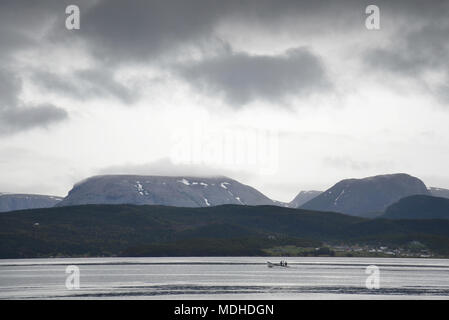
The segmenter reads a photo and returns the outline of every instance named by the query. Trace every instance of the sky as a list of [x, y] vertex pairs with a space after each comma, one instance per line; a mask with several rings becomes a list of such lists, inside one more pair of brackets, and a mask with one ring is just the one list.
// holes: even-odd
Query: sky
[[[375, 1], [226, 0], [47, 1], [1, 0], [0, 10], [0, 192], [47, 194], [65, 196], [76, 182], [97, 174], [135, 174], [201, 176], [225, 175], [252, 186], [273, 199], [290, 202], [300, 190], [325, 190], [342, 179], [393, 173], [407, 173], [422, 179], [427, 186], [449, 188], [449, 22], [449, 1]], [[376, 5], [380, 11], [380, 30], [366, 28], [367, 5]], [[66, 8], [74, 4], [80, 8], [80, 29], [68, 29]]]

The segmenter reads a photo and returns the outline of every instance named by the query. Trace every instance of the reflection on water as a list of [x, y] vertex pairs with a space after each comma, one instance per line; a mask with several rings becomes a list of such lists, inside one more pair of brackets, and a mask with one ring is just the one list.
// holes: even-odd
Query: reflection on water
[[[44, 298], [57, 299], [183, 299], [359, 299], [443, 298], [449, 300], [449, 260], [437, 259], [399, 259], [363, 258], [288, 258], [289, 268], [266, 268], [267, 257], [238, 257], [226, 258], [208, 257], [206, 258], [99, 258], [0, 260], [0, 299], [40, 299]], [[65, 285], [67, 275], [65, 271], [68, 265], [77, 265], [80, 270], [80, 290], [68, 290]], [[364, 269], [369, 265], [377, 265], [380, 269], [380, 289], [366, 289], [365, 284], [367, 276]]]

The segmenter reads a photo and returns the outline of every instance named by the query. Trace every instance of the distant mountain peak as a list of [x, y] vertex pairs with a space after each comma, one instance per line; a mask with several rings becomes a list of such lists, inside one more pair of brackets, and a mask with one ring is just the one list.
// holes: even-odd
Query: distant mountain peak
[[226, 204], [255, 205], [276, 205], [273, 201], [255, 189], [225, 176], [211, 177], [185, 176], [159, 176], [153, 175], [149, 176], [137, 175], [103, 175], [94, 176], [77, 183], [67, 196], [58, 206], [63, 206], [85, 204], [151, 204], [186, 207], [202, 207]]
[[32, 209], [45, 208], [52, 207], [58, 203], [64, 198], [60, 197], [48, 195], [28, 194], [10, 193], [0, 192], [0, 212], [3, 212], [19, 210]]
[[431, 195], [437, 197], [449, 198], [449, 189], [439, 188], [433, 187], [429, 187], [428, 189]]
[[418, 178], [403, 173], [372, 176], [360, 179], [346, 179], [342, 180], [313, 199], [305, 203], [300, 208], [323, 211], [334, 211], [359, 216], [369, 216], [382, 214], [385, 209], [393, 203], [404, 197], [417, 194], [429, 194], [425, 184]]
[[310, 190], [306, 191], [300, 191], [296, 197], [288, 204], [288, 207], [293, 208], [298, 208], [302, 206], [304, 204], [322, 193], [322, 191]]

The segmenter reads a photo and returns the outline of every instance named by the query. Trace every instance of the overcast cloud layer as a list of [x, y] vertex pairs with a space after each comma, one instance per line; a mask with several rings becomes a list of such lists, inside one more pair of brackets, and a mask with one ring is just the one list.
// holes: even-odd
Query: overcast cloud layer
[[[228, 0], [42, 1], [36, 2], [4, 0], [0, 5], [0, 191], [66, 194], [73, 183], [89, 175], [107, 172], [148, 173], [184, 172], [225, 174], [256, 187], [271, 197], [286, 201], [303, 189], [325, 189], [341, 179], [395, 172], [406, 172], [421, 178], [429, 185], [449, 188], [449, 175], [447, 171], [449, 134], [449, 1], [369, 1]], [[381, 30], [372, 31], [365, 29], [365, 9], [368, 4], [379, 5], [381, 12]], [[65, 7], [70, 4], [79, 5], [81, 12], [81, 30], [67, 30]], [[172, 156], [181, 143], [189, 152], [180, 159]]]
[[294, 48], [276, 56], [258, 55], [249, 55], [245, 53], [236, 53], [232, 52], [195, 63], [189, 63], [180, 68], [180, 74], [185, 80], [206, 94], [223, 96], [230, 106], [239, 107], [253, 100], [267, 100], [274, 103], [283, 103], [289, 96], [297, 96], [316, 91], [323, 92], [329, 89], [330, 85], [328, 81], [321, 61], [306, 48]]

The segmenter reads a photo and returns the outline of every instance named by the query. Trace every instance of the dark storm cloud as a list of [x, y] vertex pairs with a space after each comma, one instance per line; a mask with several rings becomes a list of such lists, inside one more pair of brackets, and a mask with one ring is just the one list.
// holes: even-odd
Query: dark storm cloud
[[364, 5], [356, 0], [337, 1], [325, 0], [320, 1], [298, 0], [188, 0], [135, 0], [131, 1], [111, 0], [101, 0], [93, 2], [82, 1], [80, 5], [81, 15], [81, 29], [75, 32], [66, 30], [64, 26], [65, 17], [61, 4], [54, 3], [52, 10], [54, 14], [53, 28], [48, 32], [47, 39], [55, 42], [66, 43], [81, 39], [98, 61], [106, 62], [109, 66], [133, 63], [153, 63], [189, 54], [189, 49], [206, 50], [222, 40], [217, 34], [218, 27], [222, 25], [232, 25], [236, 23], [248, 23], [253, 26], [253, 31], [258, 33], [259, 29], [285, 29], [284, 21], [294, 22], [297, 26], [290, 32], [294, 33], [306, 30], [313, 33], [321, 33], [330, 29], [334, 30], [356, 25], [363, 25]]
[[18, 54], [34, 48], [42, 43], [38, 36], [50, 23], [55, 12], [54, 5], [61, 6], [63, 2], [58, 3], [47, 1], [11, 1], [5, 0], [0, 2], [0, 57], [2, 64], [0, 71], [0, 136], [12, 134], [35, 128], [44, 128], [68, 118], [68, 114], [65, 110], [50, 103], [39, 104], [25, 103], [19, 98], [22, 91], [23, 71], [15, 59]]
[[109, 62], [136, 62], [145, 61], [149, 58], [160, 57], [183, 45], [193, 43], [209, 37], [214, 25], [223, 13], [226, 1], [203, 0], [191, 1], [148, 1], [140, 0], [129, 2], [117, 0], [102, 1], [83, 14], [82, 30], [77, 35], [87, 40], [93, 52], [99, 59]]
[[16, 52], [17, 50], [26, 48], [31, 46], [33, 40], [14, 30], [8, 30], [7, 28], [3, 28], [3, 24], [0, 22], [0, 41], [1, 45], [0, 58], [4, 59], [8, 57], [12, 53]]
[[[449, 37], [449, 23], [440, 21], [438, 22], [431, 22], [415, 30], [411, 31], [401, 30], [397, 35], [396, 41], [392, 45], [385, 48], [377, 48], [366, 52], [367, 61], [375, 67], [380, 67], [388, 71], [409, 76], [415, 76], [428, 70], [437, 69], [449, 70], [447, 62], [449, 57], [449, 47], [448, 43]], [[404, 31], [406, 35], [401, 35]]]
[[[364, 29], [365, 7], [369, 4], [378, 4], [381, 8], [382, 17], [390, 12], [394, 18], [400, 16], [410, 17], [410, 24], [414, 23], [413, 19], [430, 20], [446, 16], [443, 11], [447, 9], [447, 1], [402, 0], [393, 2], [384, 0], [370, 1], [348, 0], [337, 1], [325, 0], [320, 1], [300, 0], [189, 0], [135, 0], [131, 1], [111, 0], [88, 1], [84, 0], [69, 1], [44, 0], [37, 2], [3, 0], [0, 6], [2, 13], [0, 13], [2, 27], [6, 26], [10, 30], [24, 30], [29, 34], [45, 25], [51, 25], [47, 32], [46, 40], [55, 41], [62, 44], [81, 38], [98, 58], [110, 62], [130, 62], [143, 61], [148, 62], [149, 58], [161, 58], [184, 46], [208, 45], [214, 39], [217, 26], [223, 23], [244, 22], [259, 22], [258, 27], [265, 25], [268, 29], [274, 26], [279, 27], [285, 21], [295, 21], [297, 25], [291, 32], [300, 31], [305, 28], [308, 32], [324, 33], [328, 31], [344, 31], [347, 27]], [[64, 24], [66, 16], [65, 7], [69, 4], [78, 4], [81, 10], [81, 29], [75, 32], [66, 30]]]
[[[80, 31], [74, 35], [86, 41], [97, 58], [110, 63], [148, 62], [148, 59], [161, 59], [178, 54], [177, 50], [197, 47], [207, 46], [216, 39], [215, 30], [219, 24], [235, 17], [242, 19], [260, 20], [268, 24], [274, 21], [282, 20], [295, 14], [310, 13], [326, 6], [327, 2], [284, 0], [277, 1], [259, 0], [240, 1], [236, 0], [195, 0], [191, 1], [179, 0], [137, 0], [131, 1], [112, 0], [108, 1], [100, 1], [86, 10], [82, 10], [82, 26]], [[60, 30], [59, 36], [64, 36], [64, 30]]]
[[42, 105], [30, 106], [23, 106], [1, 110], [0, 111], [0, 134], [6, 134], [13, 133], [39, 127], [46, 127], [51, 124], [67, 119], [68, 115], [65, 110], [50, 104], [40, 104]]
[[97, 67], [89, 69], [77, 71], [69, 74], [58, 74], [46, 71], [36, 71], [33, 75], [33, 80], [46, 90], [50, 92], [57, 93], [77, 99], [82, 100], [93, 98], [99, 98], [112, 97], [117, 99], [126, 105], [131, 104], [137, 100], [139, 95], [138, 91], [127, 87], [114, 79], [113, 73], [106, 67], [102, 68], [97, 66]]
[[8, 71], [8, 70], [0, 68], [0, 110], [11, 106], [15, 106], [18, 101], [18, 95], [21, 89], [21, 82], [19, 78], [14, 75], [14, 73]]
[[[330, 10], [336, 7], [329, 2], [289, 1], [271, 1], [265, 0], [235, 1], [202, 0], [188, 1], [179, 0], [165, 1], [156, 0], [150, 1], [138, 0], [130, 2], [112, 0], [98, 2], [91, 6], [81, 6], [81, 30], [74, 32], [69, 32], [62, 27], [50, 30], [48, 40], [64, 43], [70, 41], [82, 41], [99, 64], [90, 70], [63, 76], [44, 71], [34, 74], [34, 81], [46, 88], [84, 99], [91, 97], [114, 96], [126, 104], [131, 103], [138, 93], [113, 80], [113, 70], [119, 66], [144, 63], [158, 65], [160, 61], [176, 59], [181, 52], [185, 53], [192, 49], [206, 50], [216, 46], [220, 47], [224, 41], [215, 35], [217, 25], [230, 19], [263, 21], [267, 24], [278, 22], [295, 15], [305, 15], [325, 8], [328, 16]], [[206, 53], [202, 62], [175, 66], [176, 74], [189, 81], [197, 88], [206, 88], [205, 93], [221, 92], [229, 103], [241, 105], [256, 99], [273, 101], [311, 92], [315, 89], [330, 88], [330, 80], [325, 77], [323, 63], [310, 52], [304, 49], [297, 49], [278, 56], [251, 56], [244, 53], [222, 54], [219, 58], [208, 59]], [[56, 21], [54, 25], [63, 25], [63, 21]]]
[[244, 53], [235, 53], [231, 52], [206, 60], [180, 67], [179, 72], [190, 84], [214, 96], [220, 94], [233, 106], [237, 107], [258, 99], [275, 102], [279, 102], [286, 98], [329, 89], [331, 86], [328, 80], [321, 60], [306, 48], [295, 48], [287, 51], [283, 54], [274, 56], [260, 55], [251, 55]]
[[[328, 88], [339, 79], [327, 77], [325, 70], [326, 56], [322, 61], [305, 49], [276, 56], [255, 56], [242, 52], [222, 54], [211, 58], [209, 49], [227, 40], [218, 38], [217, 32], [218, 26], [248, 23], [247, 32], [263, 33], [267, 30], [281, 30], [294, 34], [304, 32], [333, 40], [326, 32], [345, 32], [349, 30], [360, 30], [361, 34], [366, 31], [364, 27], [365, 7], [369, 4], [378, 4], [381, 9], [381, 25], [388, 30], [397, 21], [407, 21], [411, 24], [418, 23], [423, 27], [397, 31], [398, 38], [385, 47], [374, 47], [362, 57], [369, 67], [374, 66], [380, 70], [403, 75], [419, 75], [426, 70], [440, 68], [447, 70], [447, 31], [448, 1], [384, 1], [358, 1], [244, 0], [145, 0], [123, 1], [119, 0], [79, 1], [4, 1], [0, 3], [0, 41], [2, 49], [0, 56], [14, 57], [16, 52], [45, 45], [63, 46], [78, 43], [94, 58], [91, 70], [77, 71], [67, 77], [44, 70], [37, 70], [32, 78], [36, 85], [80, 99], [94, 97], [111, 96], [128, 105], [138, 99], [138, 92], [114, 79], [114, 72], [121, 66], [147, 64], [159, 67], [169, 64], [171, 68], [178, 57], [189, 62], [189, 53], [200, 51], [203, 58], [189, 64], [184, 63], [174, 68], [179, 76], [207, 94], [221, 93], [227, 102], [240, 105], [259, 99], [275, 102], [286, 98]], [[65, 30], [65, 7], [70, 4], [78, 4], [81, 11], [81, 30]], [[445, 87], [437, 87], [430, 90], [444, 98]]]
[[[81, 30], [72, 35], [84, 41], [92, 54], [101, 62], [112, 67], [118, 65], [148, 63], [157, 65], [162, 61], [169, 61], [181, 56], [185, 61], [191, 49], [206, 50], [202, 61], [195, 62], [190, 66], [180, 65], [178, 75], [206, 93], [222, 93], [227, 102], [242, 105], [256, 99], [275, 101], [295, 94], [300, 95], [318, 89], [328, 88], [330, 83], [339, 80], [324, 77], [324, 63], [304, 54], [300, 57], [276, 57], [250, 56], [243, 52], [212, 58], [208, 57], [207, 49], [221, 43], [216, 31], [219, 25], [237, 22], [254, 26], [253, 32], [262, 32], [273, 29], [286, 30], [287, 25], [294, 28], [288, 32], [305, 32], [326, 37], [326, 31], [343, 32], [359, 28], [361, 33], [366, 32], [364, 25], [365, 9], [368, 4], [380, 5], [382, 25], [387, 29], [393, 27], [396, 20], [438, 25], [447, 15], [447, 1], [371, 1], [348, 0], [344, 1], [250, 0], [245, 1], [199, 0], [190, 1], [178, 0], [137, 0], [129, 2], [112, 0], [99, 2], [82, 10]], [[413, 47], [427, 48], [425, 38], [429, 39], [445, 32], [429, 25], [420, 32], [408, 35], [408, 45], [398, 46], [399, 40], [386, 48], [375, 48], [365, 57], [369, 64], [384, 68], [388, 71], [401, 68], [408, 73], [421, 68], [421, 64], [434, 64], [439, 58], [439, 49], [433, 45], [432, 50], [413, 52]], [[66, 31], [61, 28], [58, 36], [66, 37]], [[293, 75], [290, 70], [300, 71], [301, 75]], [[311, 61], [310, 67], [300, 61]], [[440, 88], [435, 88], [435, 92], [445, 92]], [[266, 74], [270, 72], [274, 75], [270, 78]]]
[[66, 119], [68, 115], [66, 111], [50, 104], [32, 105], [23, 104], [18, 97], [21, 90], [21, 83], [20, 79], [10, 72], [0, 68], [0, 135], [15, 133], [37, 127], [46, 127], [53, 123]]
[[[418, 83], [424, 92], [433, 96], [443, 103], [449, 103], [449, 96], [447, 92], [447, 83], [449, 83], [449, 22], [447, 18], [449, 14], [449, 1], [412, 1], [406, 5], [401, 6], [393, 5], [392, 11], [386, 11], [385, 16], [393, 20], [395, 14], [403, 18], [405, 23], [399, 26], [387, 45], [366, 50], [363, 58], [368, 68], [381, 73], [381, 76], [389, 74], [399, 78], [405, 78]], [[426, 76], [430, 73], [439, 73], [442, 77], [442, 83], [427, 83]]]

